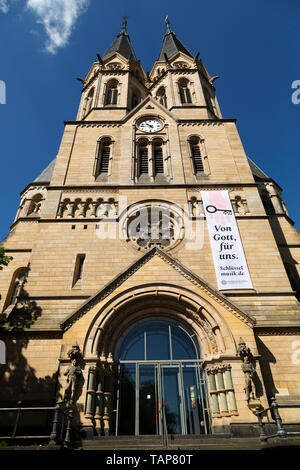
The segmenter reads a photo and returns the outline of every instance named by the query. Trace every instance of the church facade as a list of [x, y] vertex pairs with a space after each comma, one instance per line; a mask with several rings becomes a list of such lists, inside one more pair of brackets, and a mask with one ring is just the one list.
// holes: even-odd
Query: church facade
[[[257, 420], [254, 409], [267, 407], [274, 395], [279, 403], [300, 403], [300, 374], [299, 237], [282, 199], [282, 189], [245, 154], [234, 119], [222, 117], [215, 90], [215, 77], [210, 76], [198, 54], [194, 56], [187, 50], [167, 23], [161, 51], [150, 73], [146, 74], [135, 54], [124, 22], [120, 32], [108, 50], [93, 63], [85, 79], [80, 79], [83, 86], [76, 121], [67, 121], [58, 154], [45, 170], [22, 191], [20, 204], [9, 234], [1, 244], [13, 259], [0, 273], [1, 311], [0, 336], [6, 347], [6, 364], [1, 365], [0, 406], [53, 406], [57, 401], [68, 400], [76, 411], [76, 421], [81, 427], [101, 435], [160, 435], [166, 427], [170, 435], [226, 433], [249, 435]], [[300, 424], [300, 409], [282, 409], [281, 416], [286, 424]]]

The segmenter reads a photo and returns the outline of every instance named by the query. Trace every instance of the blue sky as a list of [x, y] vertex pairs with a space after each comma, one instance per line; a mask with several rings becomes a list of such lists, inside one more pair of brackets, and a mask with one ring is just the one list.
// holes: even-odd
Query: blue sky
[[0, 80], [6, 83], [6, 104], [0, 104], [1, 198], [2, 202], [0, 240], [6, 236], [14, 219], [19, 202], [19, 194], [47, 165], [56, 156], [63, 131], [63, 121], [75, 119], [82, 85], [75, 78], [85, 76], [97, 53], [103, 54], [112, 42], [120, 29], [123, 15], [128, 15], [128, 29], [133, 47], [145, 70], [150, 70], [159, 53], [164, 33], [164, 17], [168, 12], [172, 28], [186, 47], [194, 54], [198, 51], [210, 74], [222, 76], [215, 84], [224, 118], [237, 118], [237, 126], [247, 154], [284, 189], [283, 195], [291, 217], [300, 229], [300, 211], [298, 206], [300, 133], [299, 128], [300, 106], [292, 103], [292, 81], [300, 80], [299, 59], [299, 32], [300, 4], [298, 0], [215, 0], [211, 2], [185, 0], [185, 2], [174, 0], [143, 2], [135, 0], [54, 0], [0, 0]]

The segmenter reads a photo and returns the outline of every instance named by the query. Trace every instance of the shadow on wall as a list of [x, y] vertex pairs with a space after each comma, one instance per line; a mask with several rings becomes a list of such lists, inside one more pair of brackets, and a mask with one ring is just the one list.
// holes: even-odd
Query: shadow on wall
[[[28, 333], [24, 333], [23, 329], [29, 329], [41, 315], [42, 311], [35, 301], [30, 300], [27, 292], [23, 290], [21, 295], [5, 323], [0, 329], [0, 337], [4, 342], [6, 346], [6, 363], [0, 366], [0, 408], [55, 406], [56, 397], [60, 398], [60, 386], [58, 380], [59, 370], [53, 374], [41, 378], [36, 376], [36, 370], [28, 363], [25, 352], [30, 341], [32, 345], [33, 339], [29, 340]], [[28, 412], [21, 412], [20, 424], [20, 428], [45, 427], [52, 418], [52, 413], [41, 411]], [[0, 427], [6, 429], [11, 433], [16, 417], [16, 412], [0, 412]]]
[[11, 312], [8, 317], [7, 321], [5, 325], [5, 330], [14, 331], [21, 331], [24, 329], [29, 329], [36, 321], [40, 317], [42, 313], [42, 309], [37, 305], [35, 301], [29, 299], [29, 294], [22, 288], [22, 294]]
[[268, 399], [275, 396], [278, 392], [274, 382], [270, 364], [274, 364], [277, 362], [275, 357], [259, 337], [256, 337], [256, 340], [258, 352], [261, 356], [259, 360], [262, 374]]

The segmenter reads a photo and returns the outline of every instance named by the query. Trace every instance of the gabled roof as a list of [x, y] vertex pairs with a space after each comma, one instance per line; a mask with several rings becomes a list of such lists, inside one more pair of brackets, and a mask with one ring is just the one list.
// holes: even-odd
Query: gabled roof
[[42, 172], [33, 182], [41, 182], [43, 183], [50, 182], [53, 172], [56, 160], [56, 158], [55, 157], [50, 163]]
[[243, 311], [235, 304], [197, 275], [174, 258], [168, 253], [165, 252], [158, 247], [153, 247], [128, 266], [125, 270], [121, 271], [118, 275], [86, 301], [82, 305], [69, 315], [65, 319], [59, 326], [64, 330], [70, 328], [76, 321], [84, 315], [92, 308], [111, 294], [116, 288], [122, 284], [155, 256], [160, 258], [186, 279], [187, 279], [195, 286], [208, 293], [211, 297], [220, 302], [234, 315], [251, 327], [255, 326], [255, 319]]
[[108, 49], [103, 56], [103, 60], [107, 58], [116, 52], [117, 52], [127, 59], [132, 58], [130, 59], [137, 60], [135, 54], [131, 45], [130, 39], [126, 29], [127, 23], [125, 19], [124, 19], [121, 31], [120, 32], [112, 44]]

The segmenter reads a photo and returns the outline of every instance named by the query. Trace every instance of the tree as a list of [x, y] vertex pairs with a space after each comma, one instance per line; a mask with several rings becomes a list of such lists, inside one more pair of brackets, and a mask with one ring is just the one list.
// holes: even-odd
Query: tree
[[13, 259], [13, 257], [5, 255], [5, 251], [3, 247], [1, 245], [0, 248], [0, 270], [4, 269], [3, 268], [3, 266], [7, 266], [9, 262]]

